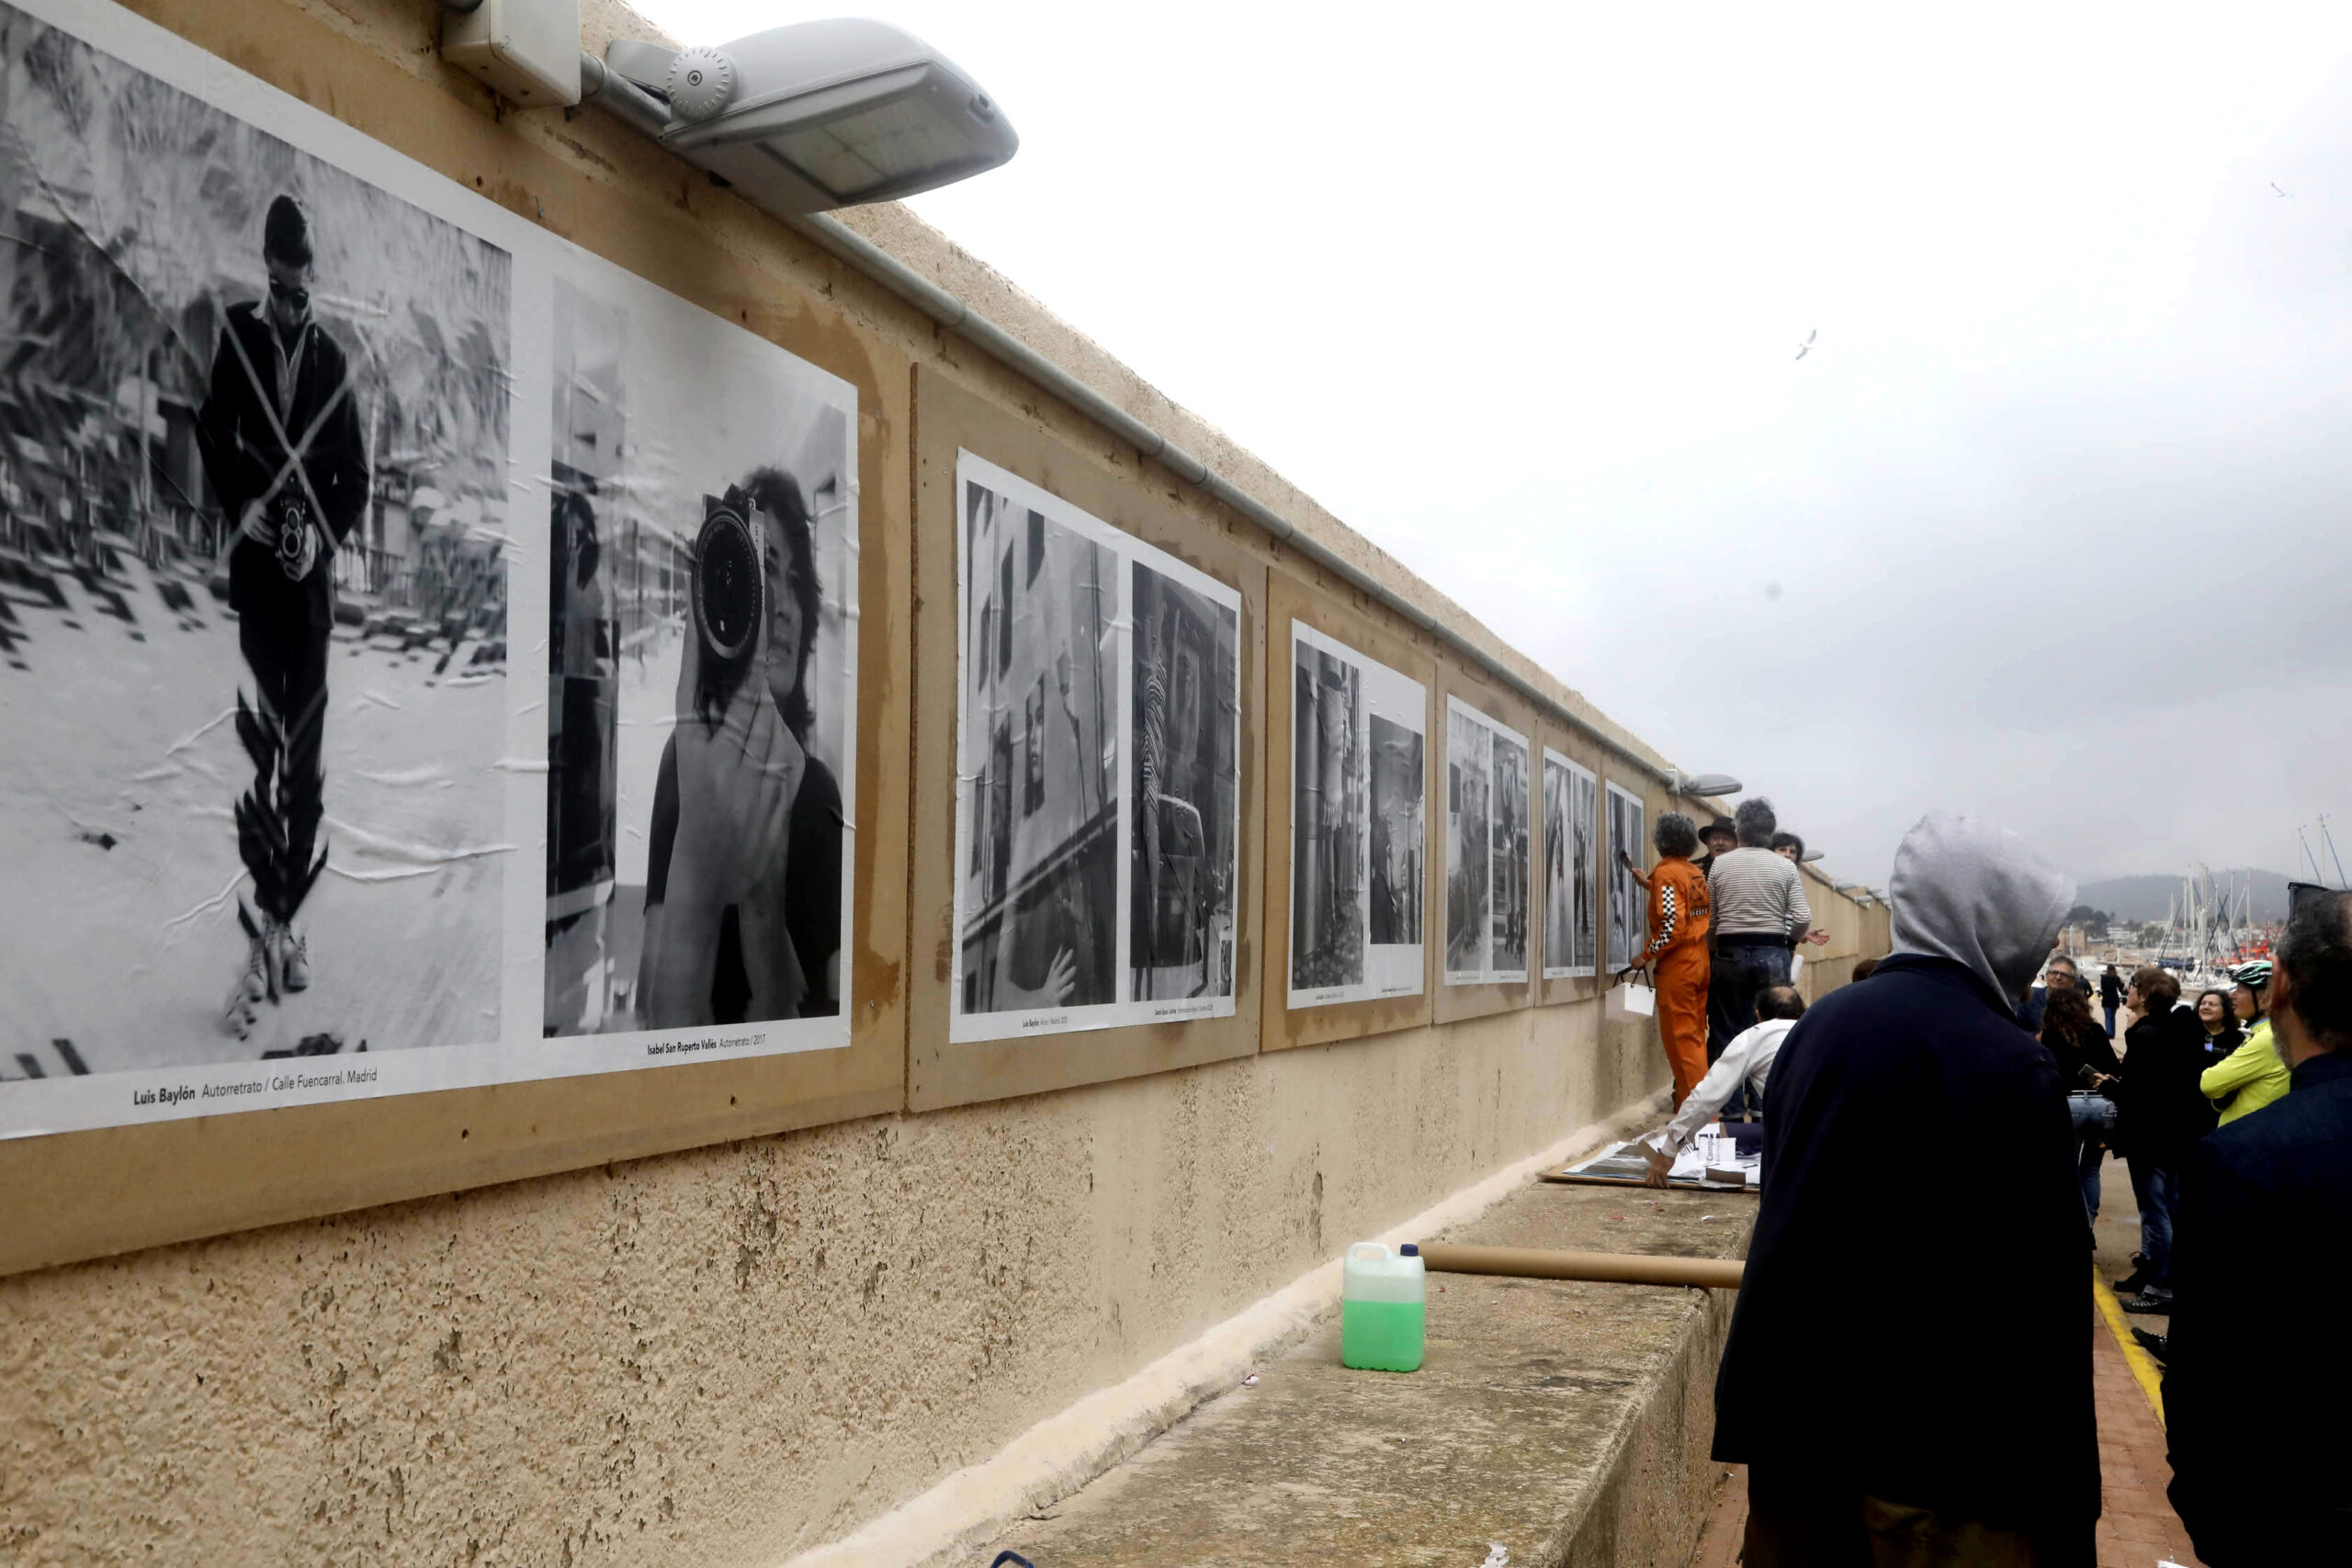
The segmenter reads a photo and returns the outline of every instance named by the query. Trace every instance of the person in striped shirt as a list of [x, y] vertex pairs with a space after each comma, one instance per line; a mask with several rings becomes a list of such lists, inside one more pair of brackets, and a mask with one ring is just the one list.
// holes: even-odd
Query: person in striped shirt
[[1774, 852], [1770, 847], [1779, 824], [1770, 802], [1761, 797], [1743, 801], [1734, 815], [1741, 847], [1715, 859], [1707, 877], [1714, 910], [1714, 983], [1710, 999], [1708, 1054], [1711, 1064], [1731, 1041], [1757, 1023], [1756, 999], [1765, 987], [1790, 982], [1791, 939], [1804, 936], [1813, 918], [1795, 861]]

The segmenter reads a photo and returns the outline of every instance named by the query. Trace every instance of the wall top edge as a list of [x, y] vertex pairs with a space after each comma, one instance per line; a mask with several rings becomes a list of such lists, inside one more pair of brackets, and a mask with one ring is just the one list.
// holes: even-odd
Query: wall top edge
[[[1174, 400], [1023, 288], [902, 205], [893, 202], [844, 209], [830, 216], [849, 231], [944, 290], [1139, 423], [1158, 431], [1251, 499], [1287, 521], [1306, 540], [1345, 561], [1386, 591], [1452, 631], [1615, 749], [1662, 775], [1673, 773], [1676, 765], [1581, 694], [1507, 642], [1447, 594], [1419, 576], [1204, 418]], [[718, 39], [680, 40], [619, 0], [582, 0], [583, 49], [598, 55], [614, 38], [644, 38], [676, 45]]]

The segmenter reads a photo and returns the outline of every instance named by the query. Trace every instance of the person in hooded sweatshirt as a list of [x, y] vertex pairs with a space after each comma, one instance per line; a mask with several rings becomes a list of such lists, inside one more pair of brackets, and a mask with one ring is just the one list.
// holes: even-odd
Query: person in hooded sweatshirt
[[[1839, 987], [1814, 1005], [1783, 1042], [1771, 1076], [1759, 1212], [1717, 1384], [1714, 1459], [1750, 1465], [1746, 1568], [1838, 1568], [1905, 1562], [2090, 1567], [2101, 1496], [2085, 1276], [2091, 1248], [2065, 1093], [2052, 1055], [2017, 1025], [2016, 1011], [2074, 904], [2075, 886], [2013, 835], [1981, 818], [1937, 811], [1916, 824], [1899, 848], [1890, 886], [1894, 948], [1865, 985]], [[1972, 1332], [1941, 1341], [1931, 1378], [1924, 1374], [1907, 1295], [1924, 1248], [1962, 1266]]]

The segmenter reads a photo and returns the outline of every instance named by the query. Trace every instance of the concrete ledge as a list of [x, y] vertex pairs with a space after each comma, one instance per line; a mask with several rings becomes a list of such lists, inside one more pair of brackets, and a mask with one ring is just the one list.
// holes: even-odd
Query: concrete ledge
[[[1254, 1367], [1298, 1344], [1338, 1304], [1340, 1269], [1336, 1258], [1123, 1381], [1039, 1423], [983, 1463], [956, 1472], [915, 1498], [842, 1540], [794, 1557], [786, 1568], [906, 1568], [967, 1562], [969, 1553], [1027, 1515], [1047, 1508], [1139, 1450], [1205, 1401], [1234, 1386]], [[1664, 1096], [1652, 1096], [1494, 1174], [1374, 1238], [1393, 1242], [1422, 1239], [1469, 1222], [1527, 1190], [1538, 1170], [1563, 1163], [1655, 1122], [1666, 1105]]]
[[[1226, 1393], [1046, 1516], [1024, 1520], [990, 1545], [1016, 1549], [1043, 1568], [1262, 1568], [1340, 1562], [1554, 1568], [1687, 1562], [1712, 1494], [1712, 1386], [1732, 1307], [1721, 1292], [1432, 1275], [1427, 1362], [1411, 1376], [1351, 1371], [1339, 1366], [1339, 1324], [1328, 1318], [1300, 1346], [1261, 1371], [1259, 1383]], [[1446, 1240], [1706, 1257], [1740, 1257], [1754, 1218], [1752, 1197], [1544, 1185], [1527, 1188]]]

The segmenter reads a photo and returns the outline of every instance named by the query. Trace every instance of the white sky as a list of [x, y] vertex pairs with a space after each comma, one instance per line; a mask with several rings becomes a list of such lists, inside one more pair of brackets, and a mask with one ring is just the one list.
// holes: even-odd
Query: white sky
[[[1011, 166], [910, 205], [1684, 764], [1738, 774], [1847, 876], [1880, 884], [1903, 829], [1935, 805], [1990, 812], [2080, 875], [2248, 863], [2294, 872], [2297, 825], [2352, 806], [2352, 558], [2344, 519], [2352, 485], [2352, 8], [2341, 5], [1893, 6], [1321, 6], [1221, 0], [1142, 9], [1032, 0], [884, 0], [873, 9], [954, 57], [1005, 106], [1023, 141]], [[708, 43], [826, 13], [729, 0], [636, 0], [676, 37]]]

